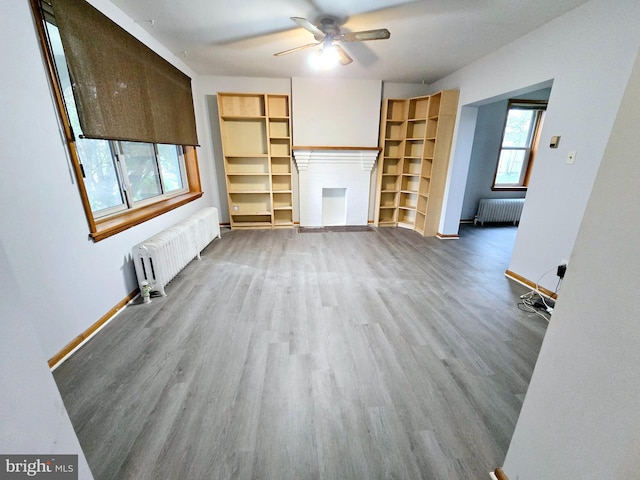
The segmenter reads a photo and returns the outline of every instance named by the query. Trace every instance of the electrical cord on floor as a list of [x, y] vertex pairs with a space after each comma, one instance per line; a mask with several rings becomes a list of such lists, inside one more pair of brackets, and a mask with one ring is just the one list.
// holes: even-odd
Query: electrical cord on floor
[[536, 294], [532, 291], [530, 297], [523, 298], [517, 305], [520, 310], [527, 312], [534, 313], [542, 317], [548, 322], [550, 322], [550, 314], [549, 316], [546, 307], [535, 306], [539, 303], [533, 300], [535, 298], [544, 298]]
[[[544, 276], [557, 269], [555, 267], [541, 274], [535, 284], [535, 288], [529, 292], [520, 296], [521, 301], [517, 305], [519, 309], [531, 313], [535, 313], [543, 318], [548, 322], [550, 322], [551, 315], [554, 307], [549, 305], [546, 298], [539, 290], [539, 283]], [[562, 278], [559, 279], [554, 293], [557, 293], [561, 285]]]

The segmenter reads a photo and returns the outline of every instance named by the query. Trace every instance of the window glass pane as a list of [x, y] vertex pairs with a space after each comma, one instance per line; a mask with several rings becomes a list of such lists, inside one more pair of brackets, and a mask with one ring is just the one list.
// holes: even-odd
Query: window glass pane
[[515, 109], [510, 109], [508, 113], [507, 122], [506, 122], [502, 146], [505, 147], [528, 147], [531, 140], [531, 130], [535, 112], [535, 110]]
[[158, 156], [158, 161], [161, 173], [163, 189], [165, 193], [183, 189], [181, 165], [181, 157], [179, 154], [178, 149], [175, 145], [157, 144]]
[[526, 152], [526, 150], [515, 150], [503, 149], [500, 154], [495, 183], [497, 185], [511, 184], [511, 185], [520, 183]]
[[132, 200], [135, 202], [147, 199], [162, 194], [158, 169], [156, 164], [155, 151], [153, 144], [133, 142], [120, 142], [122, 152], [125, 158], [128, 179], [131, 190]]
[[84, 184], [91, 208], [93, 212], [109, 209], [124, 205], [124, 199], [122, 194], [114, 160], [108, 141], [104, 140], [84, 139], [80, 137], [82, 133], [71, 84], [58, 29], [55, 25], [46, 22], [55, 63], [69, 120], [76, 139], [76, 148], [85, 173]]
[[91, 210], [95, 212], [102, 210], [119, 206], [124, 203], [114, 161], [108, 141], [102, 140], [78, 139], [76, 143], [78, 154], [82, 162], [85, 175], [84, 182], [87, 195], [91, 206]]

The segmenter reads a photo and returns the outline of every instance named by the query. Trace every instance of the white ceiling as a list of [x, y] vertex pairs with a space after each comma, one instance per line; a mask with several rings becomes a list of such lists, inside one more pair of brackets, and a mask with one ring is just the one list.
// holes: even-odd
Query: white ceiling
[[314, 22], [324, 14], [341, 18], [343, 32], [387, 28], [391, 33], [391, 39], [341, 44], [355, 60], [351, 65], [337, 67], [333, 72], [322, 74], [350, 78], [361, 78], [410, 83], [431, 83], [492, 52], [587, 1], [585, 0], [427, 0], [421, 1], [381, 0], [110, 0], [200, 74], [263, 77], [293, 77], [322, 75], [308, 67], [307, 56], [317, 47], [274, 58], [273, 53], [314, 42], [312, 34], [294, 24], [288, 17], [297, 16]]

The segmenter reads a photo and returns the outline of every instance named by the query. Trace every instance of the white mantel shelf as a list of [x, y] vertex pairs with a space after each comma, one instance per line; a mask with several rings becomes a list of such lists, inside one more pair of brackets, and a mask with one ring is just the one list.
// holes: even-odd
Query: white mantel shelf
[[298, 171], [307, 171], [310, 163], [319, 164], [356, 164], [361, 166], [363, 170], [370, 172], [380, 152], [380, 147], [356, 147], [334, 146], [294, 146], [292, 149]]
[[323, 226], [323, 194], [326, 189], [344, 189], [345, 194], [344, 203], [344, 219], [342, 224], [349, 225], [366, 225], [368, 218], [368, 207], [371, 172], [381, 149], [376, 147], [313, 146], [295, 146], [291, 149], [299, 174], [300, 225], [312, 227]]

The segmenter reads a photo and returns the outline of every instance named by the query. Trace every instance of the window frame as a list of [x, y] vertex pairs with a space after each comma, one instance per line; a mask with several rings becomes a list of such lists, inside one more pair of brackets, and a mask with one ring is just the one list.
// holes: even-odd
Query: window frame
[[[495, 166], [491, 189], [493, 191], [525, 191], [527, 190], [539, 143], [544, 117], [548, 102], [544, 100], [520, 100], [510, 99], [508, 104], [501, 136], [500, 146]], [[536, 116], [530, 131], [530, 137], [529, 146], [525, 147], [503, 147], [509, 113], [512, 109], [523, 109], [536, 111]], [[520, 177], [520, 182], [516, 184], [496, 184], [502, 152], [507, 150], [510, 151], [525, 151], [525, 157]]]
[[45, 24], [46, 20], [41, 0], [30, 0], [31, 7], [50, 85], [63, 131], [82, 204], [90, 231], [89, 236], [94, 242], [98, 242], [198, 199], [203, 195], [201, 184], [196, 148], [192, 146], [176, 146], [182, 149], [185, 174], [184, 179], [186, 190], [174, 195], [162, 197], [155, 197], [138, 205], [131, 205], [127, 209], [103, 216], [96, 216], [91, 208], [85, 185], [83, 168], [76, 147], [76, 143], [67, 112], [54, 60], [52, 56]]

